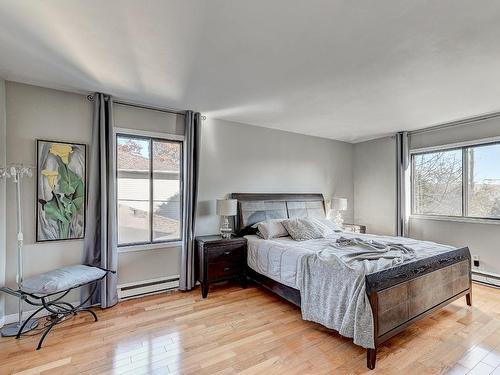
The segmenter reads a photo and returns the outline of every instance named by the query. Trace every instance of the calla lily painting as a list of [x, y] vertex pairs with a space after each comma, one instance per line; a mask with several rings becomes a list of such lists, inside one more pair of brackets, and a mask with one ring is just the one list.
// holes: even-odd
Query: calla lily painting
[[57, 240], [80, 239], [84, 237], [85, 221], [86, 163], [86, 146], [82, 144], [57, 142], [37, 140], [37, 242]]

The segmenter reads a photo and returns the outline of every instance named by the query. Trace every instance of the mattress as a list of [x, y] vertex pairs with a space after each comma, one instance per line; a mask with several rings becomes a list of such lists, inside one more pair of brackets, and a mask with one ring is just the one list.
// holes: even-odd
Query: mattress
[[304, 241], [296, 241], [289, 237], [285, 237], [266, 240], [256, 235], [247, 235], [248, 250], [247, 261], [249, 267], [255, 271], [284, 285], [297, 289], [301, 275], [301, 260], [304, 255], [317, 252], [327, 247], [330, 242], [335, 240], [341, 236], [348, 238], [359, 238], [375, 240], [383, 242], [390, 242], [402, 244], [416, 250], [417, 255], [414, 261], [444, 253], [456, 249], [455, 247], [439, 244], [433, 242], [416, 240], [408, 238], [362, 234], [345, 232], [341, 232], [326, 238]]

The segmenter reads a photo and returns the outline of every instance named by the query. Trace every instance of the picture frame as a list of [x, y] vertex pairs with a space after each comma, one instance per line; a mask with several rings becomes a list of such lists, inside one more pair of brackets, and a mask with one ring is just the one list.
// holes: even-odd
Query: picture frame
[[76, 240], [83, 239], [85, 235], [87, 188], [87, 145], [82, 143], [36, 139], [36, 242]]

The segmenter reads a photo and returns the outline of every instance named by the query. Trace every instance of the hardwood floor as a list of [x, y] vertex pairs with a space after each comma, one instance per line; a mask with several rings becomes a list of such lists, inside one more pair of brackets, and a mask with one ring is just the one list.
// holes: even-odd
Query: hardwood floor
[[188, 293], [177, 292], [123, 302], [111, 309], [97, 312], [101, 320], [95, 324], [87, 313], [63, 323], [49, 335], [42, 350], [34, 351], [38, 337], [24, 337], [20, 340], [0, 338], [0, 374], [168, 374], [172, 373], [193, 374], [363, 374], [436, 374], [441, 373], [464, 374], [470, 371], [475, 374], [500, 374], [500, 290], [474, 284], [474, 307], [466, 307], [465, 298], [457, 301], [413, 326], [389, 341], [379, 349], [377, 368], [371, 372], [366, 367], [366, 351], [319, 325], [301, 320], [299, 309], [254, 286], [245, 289], [224, 285], [213, 287], [207, 300], [202, 300], [199, 289]]

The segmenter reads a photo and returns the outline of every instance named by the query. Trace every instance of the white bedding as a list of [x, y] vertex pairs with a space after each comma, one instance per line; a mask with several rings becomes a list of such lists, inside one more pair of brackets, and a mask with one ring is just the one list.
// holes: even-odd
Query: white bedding
[[416, 251], [417, 255], [416, 260], [435, 255], [439, 253], [455, 249], [455, 247], [448, 246], [427, 241], [422, 241], [401, 237], [382, 236], [345, 232], [341, 232], [325, 238], [305, 241], [295, 241], [289, 237], [276, 238], [267, 240], [261, 238], [256, 235], [250, 235], [246, 236], [248, 243], [248, 257], [247, 261], [250, 268], [257, 272], [292, 288], [299, 289], [300, 271], [301, 258], [306, 254], [315, 253], [327, 247], [329, 242], [335, 240], [339, 237], [368, 239], [380, 241], [391, 241], [399, 243], [412, 248]]
[[265, 240], [256, 235], [247, 235], [248, 250], [247, 261], [250, 268], [259, 273], [283, 284], [293, 288], [298, 289], [298, 273], [300, 269], [300, 262], [303, 255], [321, 249], [323, 245], [322, 240], [296, 241], [289, 237], [284, 237]]

